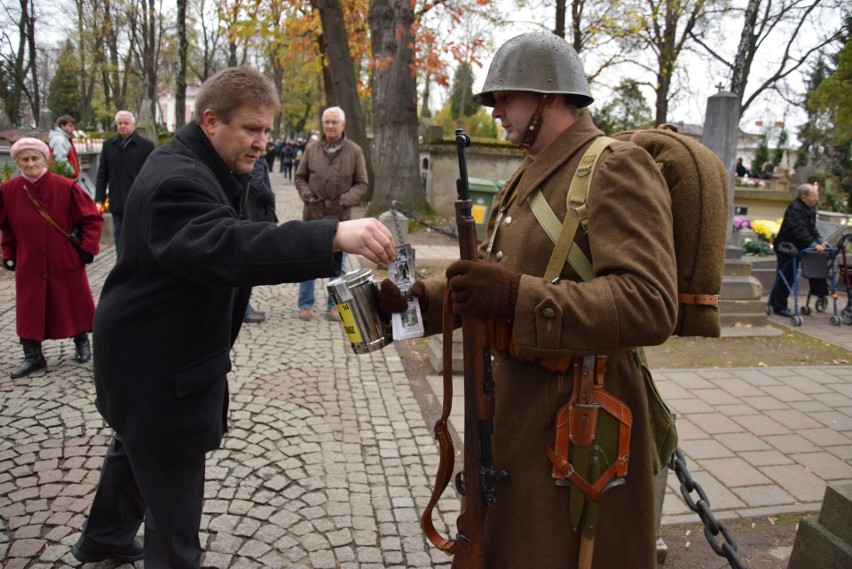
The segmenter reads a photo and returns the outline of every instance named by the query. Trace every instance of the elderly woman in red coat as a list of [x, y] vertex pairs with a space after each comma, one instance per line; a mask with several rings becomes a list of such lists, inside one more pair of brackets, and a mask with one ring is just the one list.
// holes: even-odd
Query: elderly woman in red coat
[[[72, 180], [50, 173], [47, 168], [49, 149], [45, 143], [35, 138], [22, 138], [10, 147], [11, 156], [22, 174], [0, 185], [0, 224], [3, 267], [16, 273], [16, 307], [17, 329], [25, 356], [23, 363], [10, 374], [14, 380], [46, 367], [47, 363], [40, 344], [45, 339], [60, 339], [74, 337], [76, 362], [85, 363], [91, 356], [88, 333], [92, 328], [94, 304], [85, 268], [98, 252], [103, 220], [90, 196]], [[81, 229], [80, 246], [76, 248], [67, 235], [76, 229]], [[48, 217], [59, 226], [54, 228]]]

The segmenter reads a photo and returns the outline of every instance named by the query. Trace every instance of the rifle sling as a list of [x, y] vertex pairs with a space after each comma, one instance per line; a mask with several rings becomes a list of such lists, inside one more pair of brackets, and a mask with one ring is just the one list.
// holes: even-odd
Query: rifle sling
[[451, 289], [447, 287], [445, 297], [443, 316], [443, 350], [442, 354], [443, 362], [442, 374], [443, 380], [443, 393], [442, 414], [435, 424], [434, 431], [439, 447], [439, 464], [436, 482], [430, 499], [421, 516], [421, 527], [429, 540], [434, 546], [448, 555], [453, 555], [457, 541], [441, 535], [434, 526], [432, 519], [432, 511], [449, 483], [454, 469], [454, 446], [448, 427], [448, 420], [452, 409], [453, 387], [452, 358], [452, 343], [454, 317], [452, 303]]

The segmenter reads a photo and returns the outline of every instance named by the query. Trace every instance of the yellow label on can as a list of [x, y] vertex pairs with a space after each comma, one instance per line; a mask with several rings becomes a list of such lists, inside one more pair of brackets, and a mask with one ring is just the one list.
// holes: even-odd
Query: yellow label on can
[[487, 206], [483, 204], [477, 204], [472, 206], [472, 216], [476, 224], [483, 224], [487, 210]]
[[363, 341], [350, 307], [348, 303], [335, 305], [341, 317], [341, 322], [345, 333], [351, 344], [361, 344]]

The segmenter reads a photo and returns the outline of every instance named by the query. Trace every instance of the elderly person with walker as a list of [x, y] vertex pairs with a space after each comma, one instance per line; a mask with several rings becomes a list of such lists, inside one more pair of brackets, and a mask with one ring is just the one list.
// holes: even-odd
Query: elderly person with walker
[[88, 333], [92, 328], [95, 307], [85, 268], [98, 252], [103, 219], [90, 196], [74, 181], [47, 171], [49, 152], [47, 144], [35, 138], [23, 138], [11, 145], [10, 154], [22, 174], [0, 184], [0, 230], [2, 234], [2, 260], [4, 268], [15, 272], [17, 330], [25, 357], [20, 366], [11, 372], [11, 378], [16, 379], [48, 367], [42, 351], [42, 340], [73, 338], [75, 346], [75, 361], [86, 363], [91, 357]]

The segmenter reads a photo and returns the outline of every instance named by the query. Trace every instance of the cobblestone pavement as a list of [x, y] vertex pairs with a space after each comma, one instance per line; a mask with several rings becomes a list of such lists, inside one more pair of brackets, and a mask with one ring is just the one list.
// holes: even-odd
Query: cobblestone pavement
[[[328, 321], [323, 314], [325, 288], [318, 286], [314, 318], [306, 323], [296, 317], [297, 284], [255, 288], [252, 305], [268, 314], [264, 324], [245, 324], [232, 354], [230, 429], [221, 449], [209, 454], [202, 533], [206, 565], [240, 568], [323, 568], [436, 567], [449, 565], [449, 559], [425, 542], [417, 520], [430, 495], [438, 460], [430, 425], [437, 411], [422, 409], [418, 401], [440, 401], [440, 392], [418, 398], [394, 344], [366, 356], [352, 353], [338, 323]], [[826, 484], [852, 482], [852, 368], [845, 366], [708, 370], [661, 370], [654, 373], [661, 393], [678, 413], [679, 435], [692, 474], [704, 487], [719, 518], [817, 511]], [[73, 340], [44, 342], [49, 369], [12, 382], [7, 374], [23, 357], [15, 331], [13, 274], [0, 273], [0, 568], [76, 566], [68, 551], [84, 521], [111, 433], [95, 410], [91, 366], [74, 363]], [[808, 317], [799, 330], [849, 348], [852, 343], [852, 326], [830, 327], [825, 316]], [[292, 185], [283, 183], [277, 172], [272, 176], [280, 220], [299, 219], [302, 209]], [[686, 507], [671, 473], [663, 509], [663, 523], [698, 520]], [[106, 247], [88, 271], [95, 299], [114, 260], [113, 247]], [[429, 245], [417, 248], [418, 264], [447, 262], [458, 253], [454, 245]], [[458, 501], [448, 489], [434, 517], [439, 530], [446, 531], [458, 514]], [[440, 382], [434, 377], [423, 383], [428, 391]], [[772, 317], [777, 325], [790, 321]]]
[[[433, 567], [448, 563], [448, 558], [428, 545], [419, 528], [418, 518], [430, 495], [437, 464], [436, 446], [393, 345], [367, 356], [353, 354], [338, 323], [328, 321], [320, 309], [308, 323], [296, 318], [297, 284], [255, 288], [252, 304], [267, 313], [266, 323], [245, 325], [232, 354], [230, 430], [221, 449], [209, 454], [201, 540], [206, 553], [203, 564], [222, 567], [327, 568]], [[11, 272], [0, 275], [0, 564], [5, 569], [24, 567], [52, 568], [78, 565], [69, 552], [88, 511], [111, 432], [95, 410], [91, 364], [76, 364], [72, 339], [44, 342], [48, 370], [12, 382], [8, 374], [23, 358], [15, 331], [14, 282]], [[300, 218], [302, 210], [294, 189], [275, 171], [273, 178], [280, 220]], [[88, 272], [95, 298], [114, 260], [114, 249], [107, 245]], [[451, 495], [441, 501], [436, 518], [456, 519], [459, 502]], [[317, 308], [324, 306], [325, 287], [317, 287]]]

